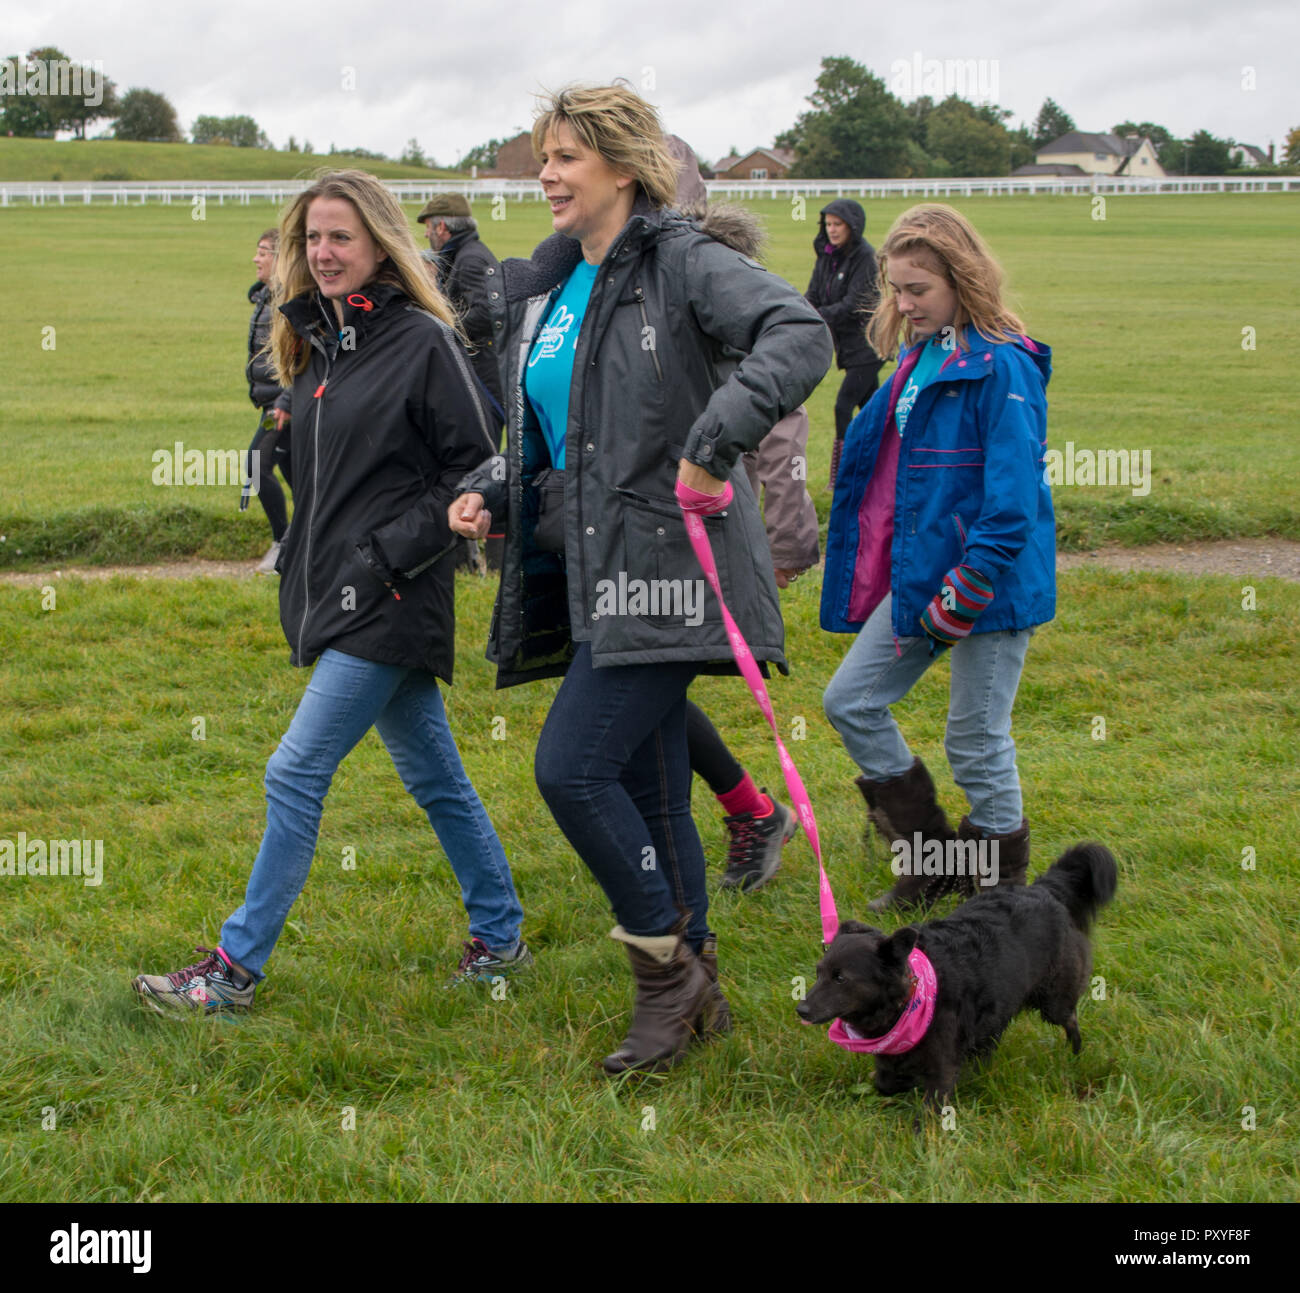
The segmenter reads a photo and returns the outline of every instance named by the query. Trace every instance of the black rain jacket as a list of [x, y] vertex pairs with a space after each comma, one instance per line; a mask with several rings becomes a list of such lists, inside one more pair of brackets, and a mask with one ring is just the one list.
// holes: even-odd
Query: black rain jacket
[[247, 297], [253, 308], [249, 326], [245, 375], [249, 385], [250, 400], [259, 410], [274, 406], [287, 410], [290, 406], [289, 391], [281, 387], [274, 374], [269, 355], [264, 349], [269, 338], [272, 313], [270, 285], [257, 281], [248, 290]]
[[470, 230], [451, 239], [438, 255], [439, 285], [456, 310], [460, 320], [460, 325], [472, 348], [471, 363], [476, 373], [498, 404], [502, 404], [502, 397], [495, 345], [500, 329], [494, 326], [492, 310], [501, 293], [501, 267], [499, 261], [474, 230]]
[[346, 298], [342, 330], [330, 305], [311, 290], [279, 307], [310, 351], [308, 366], [294, 381], [291, 429], [296, 508], [280, 555], [280, 614], [294, 666], [308, 666], [328, 647], [378, 663], [422, 668], [450, 683], [454, 656], [454, 558], [448, 555], [459, 542], [448, 527], [447, 512], [458, 480], [493, 448], [486, 403], [455, 333], [390, 284], [378, 281]]
[[[873, 247], [864, 238], [865, 212], [859, 203], [847, 199], [836, 199], [820, 211], [820, 230], [813, 243], [817, 256], [806, 298], [818, 311], [833, 334], [838, 368], [882, 363], [864, 336], [866, 327], [879, 298], [877, 264]], [[837, 251], [826, 252], [831, 245], [826, 230], [826, 215], [834, 216], [848, 224], [851, 234], [849, 244]]]

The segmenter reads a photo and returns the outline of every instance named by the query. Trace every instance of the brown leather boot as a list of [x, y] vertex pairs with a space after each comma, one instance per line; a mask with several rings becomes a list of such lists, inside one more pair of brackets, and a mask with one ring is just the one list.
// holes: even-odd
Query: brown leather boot
[[985, 834], [975, 827], [968, 816], [963, 816], [959, 827], [958, 838], [965, 840], [986, 841], [997, 845], [998, 876], [997, 885], [986, 888], [971, 877], [966, 878], [964, 887], [959, 890], [967, 897], [990, 891], [994, 887], [1012, 887], [1025, 885], [1029, 855], [1029, 822], [1023, 818], [1019, 829], [1005, 834]]
[[699, 961], [713, 988], [713, 993], [716, 1011], [711, 1027], [711, 1034], [720, 1035], [731, 1033], [732, 1022], [729, 1004], [721, 990], [718, 981], [719, 975], [717, 957], [717, 935], [709, 935], [704, 941], [699, 954]]
[[[895, 778], [879, 781], [858, 777], [857, 783], [868, 806], [868, 816], [889, 844], [902, 840], [912, 847], [918, 831], [925, 842], [934, 839], [944, 843], [957, 836], [937, 800], [936, 788], [924, 764], [918, 757], [906, 772]], [[946, 877], [914, 873], [900, 876], [892, 890], [868, 903], [869, 910], [880, 911], [892, 906], [929, 906], [945, 891]]]
[[632, 1070], [659, 1071], [675, 1065], [696, 1035], [702, 1036], [716, 1028], [719, 995], [699, 959], [684, 939], [685, 918], [668, 934], [660, 936], [640, 936], [629, 934], [620, 924], [611, 933], [611, 937], [626, 944], [636, 986], [633, 1020], [627, 1036], [618, 1050], [603, 1059], [604, 1072], [615, 1075]]

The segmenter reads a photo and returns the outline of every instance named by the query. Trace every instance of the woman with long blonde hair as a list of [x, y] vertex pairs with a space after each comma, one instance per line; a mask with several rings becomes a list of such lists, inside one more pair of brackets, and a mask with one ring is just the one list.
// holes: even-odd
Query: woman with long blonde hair
[[[1011, 735], [1011, 712], [1031, 633], [1055, 614], [1055, 540], [1053, 506], [1043, 470], [1050, 350], [1030, 337], [1003, 299], [1001, 268], [972, 226], [953, 207], [923, 204], [899, 216], [879, 251], [881, 299], [869, 328], [872, 345], [881, 356], [898, 355], [898, 369], [848, 428], [830, 519], [821, 613], [823, 629], [858, 633], [824, 695], [825, 710], [862, 774], [856, 779], [871, 819], [893, 848], [896, 885], [870, 906], [927, 905], [946, 892], [974, 893], [974, 876], [960, 865], [978, 849], [997, 863], [988, 873], [1002, 884], [1024, 884], [1030, 843]], [[939, 805], [929, 770], [910, 751], [890, 711], [944, 650], [951, 653], [951, 682], [945, 748], [955, 780], [969, 799], [969, 811], [955, 832]], [[938, 841], [945, 874], [934, 872], [932, 841]]]
[[471, 373], [451, 323], [452, 313], [426, 274], [401, 207], [379, 180], [362, 171], [325, 174], [292, 202], [282, 219], [271, 348], [278, 377], [292, 388], [295, 512], [281, 554], [280, 616], [294, 666], [316, 665], [290, 727], [266, 767], [267, 825], [241, 907], [224, 922], [218, 946], [196, 964], [166, 975], [140, 975], [133, 984], [143, 1000], [161, 1013], [211, 1012], [249, 1006], [287, 915], [306, 881], [316, 845], [323, 802], [338, 765], [372, 726], [378, 730], [409, 792], [425, 810], [460, 884], [471, 933], [452, 983], [485, 981], [532, 963], [519, 937], [522, 914], [502, 845], [464, 770], [447, 722], [437, 680], [451, 681], [454, 649], [453, 536], [446, 517], [456, 481], [493, 449], [485, 395]]

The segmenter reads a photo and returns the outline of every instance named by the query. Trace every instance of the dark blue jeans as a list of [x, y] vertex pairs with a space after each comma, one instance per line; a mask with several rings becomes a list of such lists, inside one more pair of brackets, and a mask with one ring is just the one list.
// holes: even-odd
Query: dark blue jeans
[[548, 714], [536, 750], [535, 775], [540, 790], [558, 825], [603, 889], [620, 924], [630, 933], [648, 936], [667, 934], [685, 909], [692, 912], [686, 938], [697, 950], [708, 933], [705, 863], [702, 846], [690, 810], [691, 771], [686, 739], [686, 693], [698, 667], [690, 662], [593, 668], [589, 643], [581, 643]]

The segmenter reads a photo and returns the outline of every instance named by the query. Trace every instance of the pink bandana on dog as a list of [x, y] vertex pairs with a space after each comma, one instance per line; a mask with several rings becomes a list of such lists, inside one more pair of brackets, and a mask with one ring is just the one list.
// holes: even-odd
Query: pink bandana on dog
[[909, 954], [908, 964], [914, 976], [912, 991], [898, 1021], [884, 1036], [869, 1039], [857, 1034], [839, 1018], [835, 1019], [828, 1031], [829, 1040], [849, 1051], [896, 1055], [906, 1053], [919, 1044], [925, 1035], [933, 1016], [937, 995], [937, 977], [930, 961], [919, 948], [914, 947]]

